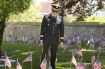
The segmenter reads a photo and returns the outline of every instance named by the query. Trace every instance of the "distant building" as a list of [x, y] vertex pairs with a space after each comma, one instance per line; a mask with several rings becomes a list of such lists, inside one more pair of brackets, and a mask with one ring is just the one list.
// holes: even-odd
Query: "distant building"
[[37, 4], [38, 2], [41, 7], [40, 13], [43, 15], [47, 14], [51, 12], [51, 4], [53, 0], [36, 0], [37, 2]]

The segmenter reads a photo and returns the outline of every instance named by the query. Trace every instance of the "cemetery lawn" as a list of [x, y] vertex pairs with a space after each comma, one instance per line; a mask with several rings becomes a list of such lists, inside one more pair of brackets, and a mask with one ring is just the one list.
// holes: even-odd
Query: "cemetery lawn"
[[[17, 41], [17, 42], [13, 44], [9, 42], [5, 41], [4, 40], [1, 47], [2, 51], [2, 54], [5, 54], [6, 51], [7, 56], [11, 57], [13, 60], [17, 60], [18, 57], [18, 61], [22, 67], [22, 69], [34, 69], [38, 69], [39, 66], [40, 56], [42, 52], [42, 47], [40, 47], [36, 44], [35, 43], [31, 44], [26, 43], [28, 42]], [[72, 51], [74, 44], [73, 42], [70, 46], [69, 44], [67, 50], [64, 51], [63, 48], [62, 48], [59, 46], [57, 54], [57, 57], [58, 61], [56, 63], [56, 69], [76, 69], [73, 67], [75, 67], [72, 63], [71, 65]], [[93, 51], [97, 59], [98, 53], [98, 49], [97, 49], [99, 45], [99, 43], [95, 43], [95, 50], [90, 50], [89, 48], [86, 44], [86, 42], [82, 42], [81, 45], [81, 50], [83, 54], [82, 59], [83, 64], [88, 68], [85, 69], [92, 69], [91, 66], [91, 56]], [[99, 59], [102, 65], [102, 69], [105, 69], [105, 48], [103, 48], [101, 53], [100, 54]], [[23, 62], [24, 59], [28, 57], [32, 52], [32, 68], [31, 67], [31, 62]], [[10, 69], [16, 69], [16, 63], [17, 65], [16, 61], [14, 62], [12, 62], [12, 68]], [[76, 55], [75, 54], [76, 61], [79, 62], [81, 58], [80, 56]], [[47, 68], [49, 65], [49, 56], [47, 59]], [[5, 69], [5, 67], [0, 67], [0, 69]], [[7, 66], [6, 69], [9, 69]]]

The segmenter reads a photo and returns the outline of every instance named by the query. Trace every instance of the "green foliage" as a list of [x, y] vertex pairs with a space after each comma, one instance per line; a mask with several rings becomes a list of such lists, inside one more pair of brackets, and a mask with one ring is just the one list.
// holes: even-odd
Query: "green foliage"
[[28, 9], [30, 4], [31, 0], [0, 0], [0, 18], [1, 22], [3, 18], [4, 19], [8, 18], [10, 14], [19, 14], [17, 13], [22, 12], [27, 9]]
[[92, 16], [85, 18], [84, 17], [84, 22], [105, 22], [105, 16], [104, 18], [98, 15], [99, 16], [94, 17], [96, 16]]
[[40, 10], [40, 6], [39, 6], [35, 4], [35, 0], [33, 0], [31, 3], [31, 4], [28, 10], [25, 10], [24, 12], [17, 14], [11, 15], [9, 18], [8, 22], [36, 22], [37, 20], [37, 22], [41, 21], [41, 16], [39, 10]]
[[[89, 16], [85, 18], [84, 17], [84, 21], [78, 21], [81, 22], [105, 22], [105, 16], [104, 18], [98, 15], [96, 16], [91, 15], [93, 16]], [[74, 16], [71, 20], [72, 22], [76, 22], [76, 18]]]
[[72, 17], [71, 22], [75, 22], [76, 20], [76, 18], [74, 17]]

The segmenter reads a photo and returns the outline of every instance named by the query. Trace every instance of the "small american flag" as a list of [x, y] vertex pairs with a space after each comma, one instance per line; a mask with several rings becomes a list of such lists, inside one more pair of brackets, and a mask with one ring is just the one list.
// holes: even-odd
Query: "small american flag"
[[87, 45], [91, 43], [89, 42], [93, 43], [94, 41], [93, 42], [93, 37], [89, 39], [87, 43]]
[[93, 36], [95, 35], [91, 35], [90, 42], [94, 42], [95, 37]]
[[75, 55], [77, 51], [77, 46], [74, 46], [74, 47], [72, 51], [72, 55]]
[[28, 36], [24, 35], [22, 39], [23, 43], [24, 42], [28, 40]]
[[86, 41], [88, 40], [86, 36], [85, 35], [83, 40]]
[[78, 40], [81, 38], [78, 36], [77, 39]]
[[9, 34], [7, 37], [7, 41], [12, 41], [12, 35]]
[[68, 41], [64, 42], [63, 49], [66, 50], [67, 48], [67, 42]]
[[45, 57], [40, 65], [40, 68], [42, 69], [46, 69], [47, 63], [47, 61]]
[[102, 48], [100, 45], [98, 48], [99, 53], [100, 51], [101, 53]]
[[80, 44], [81, 42], [81, 40], [79, 39], [77, 39], [77, 43], [75, 44]]
[[5, 60], [5, 66], [8, 66], [10, 69], [12, 67], [11, 63], [7, 55], [4, 56], [6, 56], [4, 62]]
[[[48, 53], [48, 55], [51, 59], [51, 52], [49, 48]], [[56, 56], [56, 58], [56, 63], [58, 60]]]
[[76, 52], [79, 56], [83, 56], [83, 55], [80, 49], [78, 48]]
[[77, 63], [75, 58], [73, 54], [72, 56], [71, 63], [73, 63], [76, 67], [77, 65]]
[[16, 69], [22, 69], [22, 68], [19, 63], [18, 61], [17, 64]]
[[101, 40], [101, 36], [98, 36], [96, 40], [96, 42], [100, 42]]
[[71, 44], [72, 40], [71, 41], [71, 37], [68, 37], [67, 42], [67, 44]]
[[97, 59], [93, 66], [93, 69], [101, 69], [101, 64], [99, 60], [100, 59]]
[[102, 46], [105, 46], [105, 40], [104, 38], [101, 42]]
[[94, 45], [91, 41], [89, 44], [91, 49], [95, 48], [94, 47]]
[[12, 43], [15, 43], [17, 41], [17, 37], [15, 37], [12, 41]]
[[95, 63], [96, 59], [95, 55], [93, 54], [92, 53], [91, 64], [93, 65]]
[[84, 69], [85, 68], [82, 63], [82, 61], [80, 61], [76, 68], [77, 69]]
[[90, 44], [90, 40], [88, 40], [87, 45]]
[[22, 62], [27, 62], [32, 61], [32, 54], [31, 54]]
[[28, 43], [31, 44], [34, 42], [34, 36], [32, 36], [32, 37], [29, 41]]
[[76, 42], [76, 35], [74, 35], [73, 40], [73, 42]]
[[53, 66], [49, 65], [48, 69], [52, 69], [52, 67]]

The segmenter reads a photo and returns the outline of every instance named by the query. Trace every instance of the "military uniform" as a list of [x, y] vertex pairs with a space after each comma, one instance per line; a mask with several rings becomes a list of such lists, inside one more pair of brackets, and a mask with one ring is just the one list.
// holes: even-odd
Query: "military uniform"
[[[41, 63], [45, 56], [48, 54], [49, 46], [52, 46], [50, 48], [51, 52], [51, 56], [50, 61], [52, 68], [55, 69], [55, 63], [57, 50], [59, 42], [63, 42], [64, 40], [64, 27], [63, 18], [57, 14], [55, 17], [54, 15], [50, 13], [51, 14], [44, 15], [42, 22], [40, 36], [40, 40], [43, 41], [44, 45], [43, 46], [43, 53], [42, 54], [40, 63]], [[51, 5], [54, 7], [52, 8], [59, 8], [61, 7], [54, 5], [56, 4]], [[39, 69], [41, 69], [40, 67]]]
[[[58, 15], [56, 16], [51, 15], [53, 14], [47, 14], [49, 15], [45, 15], [42, 22], [41, 31], [40, 40], [43, 40], [44, 44], [58, 45], [59, 44], [59, 40], [62, 41], [63, 43], [64, 35], [64, 25], [62, 17]], [[59, 39], [59, 38], [60, 38], [61, 39]]]
[[51, 58], [50, 62], [51, 60], [51, 65], [53, 68], [54, 69], [55, 69], [55, 64], [56, 54], [59, 42], [63, 42], [64, 38], [64, 27], [63, 18], [61, 16], [57, 15], [58, 16], [54, 16], [51, 14], [47, 14], [49, 15], [44, 15], [42, 22], [41, 31], [40, 36], [40, 40], [43, 40], [44, 43], [42, 57], [41, 58], [41, 62], [45, 56], [45, 54], [49, 53], [48, 52], [49, 46], [51, 46]]

